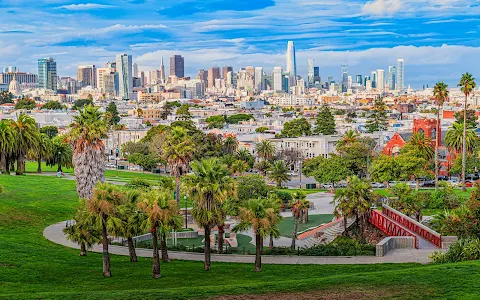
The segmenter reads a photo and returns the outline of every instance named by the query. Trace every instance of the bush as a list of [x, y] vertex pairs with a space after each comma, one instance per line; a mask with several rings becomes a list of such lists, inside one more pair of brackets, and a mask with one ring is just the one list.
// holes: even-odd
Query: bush
[[452, 263], [456, 262], [472, 260], [476, 260], [480, 259], [480, 240], [477, 238], [469, 238], [465, 239], [461, 239], [451, 245], [446, 253], [435, 251], [430, 257], [433, 263]]
[[325, 245], [320, 244], [309, 248], [302, 248], [293, 250], [289, 247], [274, 247], [271, 249], [265, 250], [265, 255], [289, 255], [312, 256], [360, 256], [358, 255], [367, 256], [371, 256], [375, 255], [375, 245], [360, 243], [357, 241], [347, 237], [337, 237], [332, 243]]
[[127, 188], [138, 189], [147, 190], [151, 188], [151, 186], [150, 182], [144, 179], [138, 178], [134, 178], [130, 180], [130, 181], [126, 186]]
[[288, 204], [292, 199], [292, 195], [288, 192], [280, 190], [276, 190], [275, 193], [278, 197], [284, 204]]
[[431, 195], [431, 200], [427, 208], [432, 209], [441, 209], [445, 208], [452, 209], [459, 207], [461, 204], [461, 199], [454, 191], [453, 187], [449, 183], [445, 182], [439, 182], [439, 189], [434, 191]]

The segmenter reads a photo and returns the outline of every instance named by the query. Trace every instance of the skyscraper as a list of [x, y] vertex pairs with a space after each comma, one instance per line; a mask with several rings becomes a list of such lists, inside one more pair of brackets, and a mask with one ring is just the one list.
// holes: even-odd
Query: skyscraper
[[376, 71], [372, 71], [371, 76], [371, 88], [376, 88], [377, 86], [377, 75]]
[[321, 82], [320, 72], [319, 67], [314, 67], [314, 83], [316, 84]]
[[208, 79], [208, 72], [206, 70], [202, 69], [201, 68], [198, 72], [197, 79], [201, 80], [206, 86]]
[[356, 80], [355, 82], [360, 85], [363, 85], [362, 75], [356, 75]]
[[395, 90], [396, 82], [396, 67], [394, 66], [389, 66], [389, 73], [388, 86], [390, 91]]
[[55, 91], [57, 90], [57, 68], [56, 63], [53, 58], [38, 59], [38, 82], [39, 88], [48, 89]]
[[132, 64], [132, 56], [127, 54], [118, 54], [116, 57], [116, 69], [118, 74], [119, 90], [119, 96], [123, 99], [131, 99], [133, 95]]
[[295, 78], [296, 78], [296, 61], [295, 46], [293, 41], [288, 41], [287, 51], [286, 58], [287, 67], [286, 72], [287, 72], [292, 76]]
[[218, 67], [208, 68], [208, 88], [212, 88], [215, 87], [215, 80], [220, 78], [220, 68]]
[[348, 65], [341, 65], [341, 75], [342, 81], [341, 79], [342, 87], [342, 92], [347, 92], [348, 86]]
[[376, 79], [376, 88], [382, 91], [385, 89], [385, 71], [382, 69], [377, 69], [376, 74], [377, 78]]
[[162, 55], [160, 69], [159, 80], [160, 80], [162, 84], [166, 82], [166, 77], [164, 63], [163, 57]]
[[273, 90], [276, 91], [282, 91], [283, 81], [283, 71], [281, 67], [274, 67], [272, 74], [273, 86]]
[[175, 55], [170, 58], [170, 76], [175, 76], [179, 78], [183, 78], [184, 76], [184, 58], [180, 55]]
[[137, 63], [133, 63], [132, 66], [132, 77], [137, 77], [138, 79], [138, 65]]
[[308, 59], [308, 70], [307, 83], [307, 87], [309, 88], [313, 87], [315, 82], [314, 76], [314, 60], [312, 59]]
[[404, 59], [397, 59], [396, 74], [396, 90], [401, 91], [405, 90], [404, 89]]
[[222, 68], [222, 78], [225, 79], [227, 78], [228, 72], [231, 72], [229, 71], [233, 72], [233, 67], [231, 66], [225, 66], [223, 67]]
[[256, 67], [255, 70], [254, 82], [255, 88], [258, 91], [264, 90], [265, 88], [264, 81], [263, 67]]
[[96, 69], [95, 65], [86, 65], [82, 66], [78, 66], [77, 71], [77, 81], [83, 86], [91, 86], [92, 88], [96, 88], [97, 86], [97, 82]]

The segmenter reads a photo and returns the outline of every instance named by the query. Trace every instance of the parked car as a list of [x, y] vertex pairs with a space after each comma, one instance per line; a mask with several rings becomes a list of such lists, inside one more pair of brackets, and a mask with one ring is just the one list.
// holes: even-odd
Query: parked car
[[390, 187], [393, 187], [398, 184], [402, 182], [399, 181], [390, 181], [389, 184]]
[[321, 183], [321, 188], [326, 189], [330, 189], [332, 188], [332, 184], [328, 183], [323, 183], [322, 185]]
[[423, 187], [435, 187], [435, 181], [433, 180], [427, 180], [423, 182]]
[[454, 179], [451, 179], [447, 181], [449, 183], [453, 186], [455, 187], [458, 186], [459, 183], [458, 180]]
[[336, 186], [334, 187], [339, 188], [346, 188], [347, 187], [347, 183], [338, 183], [334, 185]]
[[[471, 181], [467, 181], [469, 180], [465, 181], [465, 186], [468, 187], [473, 187], [474, 185], [475, 184]], [[460, 187], [463, 185], [461, 181], [458, 185]]]
[[[417, 182], [415, 181], [408, 181], [407, 184], [410, 188], [416, 188], [417, 184]], [[419, 185], [420, 187], [422, 183], [420, 181]]]
[[373, 188], [385, 188], [385, 184], [377, 182], [373, 182], [372, 185]]

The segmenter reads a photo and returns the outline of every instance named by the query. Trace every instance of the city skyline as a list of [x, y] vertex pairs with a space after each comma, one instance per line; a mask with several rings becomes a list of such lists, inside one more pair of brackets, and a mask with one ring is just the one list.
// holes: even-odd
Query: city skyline
[[[262, 66], [268, 73], [275, 65], [285, 68], [285, 44], [290, 40], [295, 42], [298, 74], [307, 79], [307, 59], [312, 58], [320, 68], [322, 77], [338, 74], [338, 65], [349, 65], [349, 74], [367, 75], [370, 70], [387, 69], [401, 56], [407, 63], [408, 83], [417, 88], [441, 80], [455, 86], [461, 74], [467, 71], [473, 73], [480, 64], [475, 58], [480, 54], [480, 42], [476, 37], [480, 19], [473, 17], [480, 14], [479, 7], [462, 0], [429, 1], [420, 5], [412, 1], [389, 0], [351, 1], [346, 5], [334, 0], [319, 3], [309, 0], [263, 1], [235, 3], [224, 1], [205, 1], [192, 5], [187, 1], [159, 4], [154, 1], [122, 1], [120, 6], [116, 1], [105, 0], [101, 3], [75, 4], [64, 0], [34, 2], [29, 0], [15, 1], [7, 0], [0, 5], [0, 14], [5, 21], [0, 31], [0, 66], [15, 66], [22, 71], [35, 73], [37, 59], [53, 56], [57, 63], [59, 76], [75, 76], [79, 65], [103, 65], [120, 53], [129, 53], [142, 71], [157, 69], [161, 59], [176, 54], [185, 56], [185, 76], [193, 76], [200, 70], [215, 66], [231, 65], [236, 69], [246, 66]], [[287, 21], [280, 19], [286, 12], [290, 17]]]

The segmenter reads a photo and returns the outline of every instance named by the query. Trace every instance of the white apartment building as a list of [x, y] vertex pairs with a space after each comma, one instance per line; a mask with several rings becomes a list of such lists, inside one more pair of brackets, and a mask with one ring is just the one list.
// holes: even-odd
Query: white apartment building
[[309, 159], [320, 156], [328, 158], [330, 154], [335, 152], [336, 148], [335, 145], [338, 140], [341, 139], [341, 136], [337, 135], [326, 136], [321, 135], [317, 136], [310, 136], [294, 138], [288, 138], [270, 139], [270, 141], [274, 143], [276, 147], [277, 152], [288, 149], [292, 149], [299, 150], [302, 154], [304, 159]]
[[285, 95], [281, 97], [275, 97], [271, 99], [271, 104], [272, 104], [280, 106], [314, 106], [316, 102], [315, 98], [305, 97], [294, 95]]

